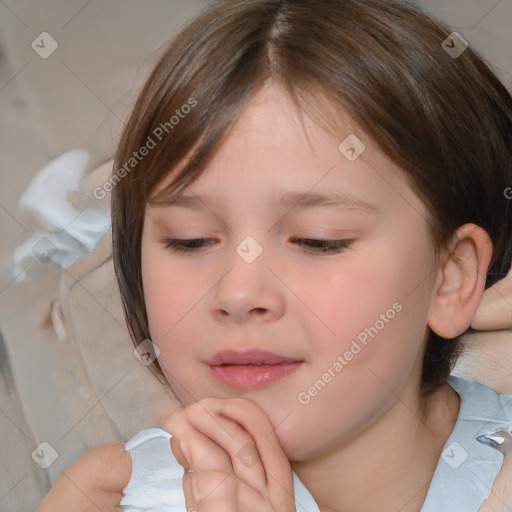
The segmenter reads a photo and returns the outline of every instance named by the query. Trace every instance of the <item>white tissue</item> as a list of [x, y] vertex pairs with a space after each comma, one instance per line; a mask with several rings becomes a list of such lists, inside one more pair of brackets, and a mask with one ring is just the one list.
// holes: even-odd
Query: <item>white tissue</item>
[[69, 200], [71, 195], [77, 192], [89, 159], [89, 153], [82, 149], [74, 149], [63, 154], [42, 168], [36, 175], [20, 198], [19, 208], [30, 213], [36, 220], [41, 229], [35, 229], [29, 239], [15, 249], [13, 257], [14, 261], [14, 276], [19, 280], [27, 276], [22, 268], [35, 262], [51, 262], [67, 268], [93, 249], [110, 227], [110, 215], [108, 210], [85, 204], [84, 208], [79, 208]]

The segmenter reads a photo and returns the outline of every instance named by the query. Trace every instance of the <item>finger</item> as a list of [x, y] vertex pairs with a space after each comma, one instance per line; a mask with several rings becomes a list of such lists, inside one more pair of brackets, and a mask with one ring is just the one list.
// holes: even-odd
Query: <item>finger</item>
[[[193, 471], [185, 473], [183, 480], [183, 489], [187, 510], [199, 512], [206, 512], [210, 506], [203, 503], [211, 494], [216, 493], [212, 501], [221, 503], [221, 509], [210, 508], [210, 510], [232, 510], [227, 508], [227, 503], [236, 503], [236, 490], [229, 489], [224, 482], [226, 477], [233, 474], [230, 458], [224, 449], [190, 424], [183, 409], [174, 414], [164, 425], [172, 435], [170, 443], [174, 454], [179, 463], [186, 469]], [[239, 512], [235, 507], [233, 512]]]
[[187, 511], [195, 511], [199, 512], [200, 508], [199, 502], [196, 497], [198, 494], [195, 488], [194, 480], [195, 476], [193, 472], [186, 472], [183, 478], [182, 482], [186, 508]]
[[171, 449], [175, 457], [178, 462], [185, 470], [191, 470], [191, 465], [189, 461], [190, 459], [190, 455], [187, 450], [184, 441], [180, 441], [179, 437], [172, 435], [171, 440], [170, 438]]
[[[269, 419], [259, 406], [245, 399], [224, 400], [220, 399], [204, 399], [199, 403], [181, 410], [180, 414], [176, 414], [167, 422], [166, 429], [174, 435], [184, 438], [188, 435], [190, 440], [194, 440], [194, 432], [199, 433], [196, 427], [191, 425], [194, 414], [204, 418], [204, 412], [209, 410], [210, 424], [213, 417], [218, 420], [218, 426], [222, 420], [228, 420], [231, 429], [243, 426], [255, 437], [256, 451], [262, 451], [264, 463], [258, 462], [257, 466], [264, 472], [268, 487], [262, 489], [262, 483], [256, 483], [256, 490], [263, 496], [270, 494], [271, 510], [288, 511], [295, 511], [295, 506], [292, 471], [287, 458], [282, 449]], [[198, 464], [205, 472], [209, 469], [208, 465], [216, 468], [220, 466], [219, 461], [214, 461], [214, 455], [198, 457], [198, 450], [194, 447], [192, 457], [192, 467]], [[211, 436], [221, 442], [227, 448], [232, 446], [232, 442], [223, 440], [210, 431]], [[212, 438], [202, 433], [203, 449], [209, 446], [208, 442]], [[222, 450], [228, 459], [238, 460], [232, 451], [228, 457], [226, 449]], [[239, 483], [254, 483], [250, 478], [241, 477]], [[204, 424], [196, 423], [198, 429], [207, 430]], [[233, 407], [225, 407], [229, 401]], [[221, 447], [216, 441], [212, 445]], [[212, 487], [208, 487], [205, 492], [209, 492]], [[197, 407], [201, 405], [199, 415]], [[222, 470], [227, 473], [227, 466]], [[178, 448], [176, 452], [179, 458]]]
[[233, 470], [238, 479], [259, 490], [263, 495], [268, 495], [265, 473], [253, 439], [239, 424], [219, 414], [215, 409], [218, 405], [219, 401], [205, 403], [201, 402], [187, 408], [186, 415], [191, 425], [202, 432], [218, 444], [223, 447], [230, 457]]
[[[184, 408], [172, 415], [164, 424], [164, 428], [172, 435], [170, 445], [176, 460], [186, 469], [192, 469], [193, 471], [210, 470], [219, 470], [228, 473], [233, 471], [230, 458], [224, 449], [193, 426], [186, 417]], [[185, 446], [186, 453], [184, 453], [181, 443]]]
[[[190, 422], [227, 449], [230, 455], [233, 468], [238, 478], [258, 490], [262, 495], [269, 496], [275, 508], [280, 511], [295, 510], [295, 503], [292, 471], [288, 460], [282, 449], [271, 422], [259, 406], [245, 399], [237, 399], [227, 400], [208, 398], [187, 408], [186, 415]], [[210, 426], [223, 422], [222, 418], [229, 419], [230, 426], [223, 431]], [[239, 442], [234, 444], [225, 431], [235, 434], [241, 432], [239, 439], [245, 440], [244, 445]], [[244, 468], [241, 461], [251, 466], [251, 455], [258, 460], [252, 469]], [[234, 422], [243, 430], [238, 430]], [[212, 423], [212, 416], [216, 421]]]
[[269, 498], [261, 495], [258, 491], [238, 479], [234, 473], [226, 474], [220, 472], [210, 471], [197, 473], [192, 477], [197, 483], [197, 488], [200, 490], [196, 500], [199, 508], [199, 512], [215, 512], [219, 511], [226, 512], [280, 512], [273, 509]]
[[[270, 496], [262, 496], [260, 492], [243, 482], [239, 482], [238, 489], [238, 495], [239, 511], [250, 512], [283, 512], [288, 509], [273, 508], [271, 501]], [[295, 507], [292, 512], [296, 512]]]
[[278, 510], [286, 511], [291, 510], [295, 511], [295, 504], [293, 476], [289, 460], [283, 450], [271, 421], [262, 409], [256, 404], [246, 399], [234, 399], [230, 400], [221, 400], [219, 413], [237, 422], [248, 432], [254, 441], [267, 479], [267, 485], [274, 507]]

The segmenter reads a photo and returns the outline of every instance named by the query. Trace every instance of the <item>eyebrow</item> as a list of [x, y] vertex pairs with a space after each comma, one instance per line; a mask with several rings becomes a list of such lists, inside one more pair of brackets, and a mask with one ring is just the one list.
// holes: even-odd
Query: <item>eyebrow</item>
[[[308, 192], [287, 190], [281, 192], [276, 196], [274, 196], [274, 202], [286, 208], [297, 208], [302, 209], [320, 207], [329, 207], [343, 210], [356, 209], [375, 215], [379, 213], [378, 208], [373, 204], [357, 196], [345, 191], [331, 192]], [[167, 207], [176, 206], [188, 208], [204, 209], [207, 204], [212, 204], [213, 198], [209, 195], [182, 195], [167, 197], [152, 203], [156, 206]]]

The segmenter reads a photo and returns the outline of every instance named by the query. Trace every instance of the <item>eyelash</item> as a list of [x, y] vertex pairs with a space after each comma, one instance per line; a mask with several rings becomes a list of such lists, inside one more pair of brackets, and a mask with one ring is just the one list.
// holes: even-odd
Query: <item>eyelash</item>
[[[292, 238], [293, 241], [299, 241], [301, 245], [308, 247], [315, 253], [324, 254], [331, 254], [341, 252], [348, 247], [353, 240], [325, 240], [302, 238]], [[190, 239], [186, 240], [178, 239], [166, 239], [164, 242], [166, 247], [176, 252], [184, 253], [188, 253], [196, 251], [205, 247], [204, 245], [198, 245], [198, 243], [213, 239]], [[312, 244], [309, 246], [306, 244], [308, 243]]]

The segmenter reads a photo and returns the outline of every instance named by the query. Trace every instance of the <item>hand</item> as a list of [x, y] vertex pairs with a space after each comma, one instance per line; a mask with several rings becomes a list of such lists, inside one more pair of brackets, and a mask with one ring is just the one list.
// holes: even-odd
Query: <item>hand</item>
[[125, 447], [125, 443], [111, 443], [93, 449], [83, 455], [70, 466], [57, 481], [39, 506], [36, 512], [112, 512], [119, 511], [117, 505], [123, 496], [122, 490], [128, 483], [131, 477], [132, 465], [131, 458]]
[[163, 428], [172, 434], [171, 448], [178, 462], [187, 470], [183, 479], [183, 487], [187, 511], [198, 512], [296, 512], [292, 471], [289, 461], [282, 449], [271, 422], [259, 406], [246, 399], [226, 399], [206, 398], [178, 410], [164, 423]]
[[509, 271], [506, 277], [497, 282], [491, 287], [486, 290], [483, 295], [480, 303], [471, 323], [472, 328], [479, 331], [491, 331], [504, 330], [512, 329], [512, 309], [510, 306], [512, 298], [512, 271]]

